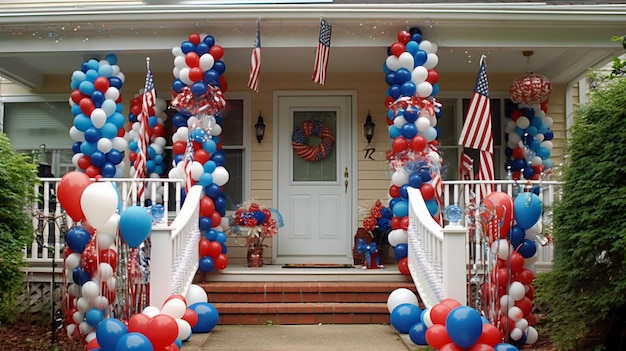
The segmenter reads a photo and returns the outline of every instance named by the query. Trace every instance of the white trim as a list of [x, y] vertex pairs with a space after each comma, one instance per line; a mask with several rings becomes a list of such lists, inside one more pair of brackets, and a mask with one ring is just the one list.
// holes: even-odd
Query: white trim
[[244, 165], [242, 185], [243, 187], [242, 200], [249, 199], [251, 192], [251, 187], [250, 185], [252, 177], [251, 172], [251, 129], [252, 121], [254, 117], [251, 112], [251, 93], [244, 91], [238, 91], [236, 92], [227, 92], [225, 95], [226, 99], [239, 99], [243, 100], [243, 110], [242, 131], [244, 154]]

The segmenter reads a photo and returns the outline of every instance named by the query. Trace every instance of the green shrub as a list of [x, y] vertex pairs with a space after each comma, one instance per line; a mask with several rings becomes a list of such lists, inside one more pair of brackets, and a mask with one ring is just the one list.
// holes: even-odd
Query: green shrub
[[624, 213], [626, 199], [626, 79], [610, 79], [591, 95], [590, 103], [582, 105], [579, 109], [566, 146], [567, 158], [563, 168], [564, 191], [562, 201], [555, 205], [553, 215], [555, 249], [553, 271], [538, 277], [536, 302], [549, 304], [554, 309], [547, 316], [547, 323], [543, 329], [555, 343], [558, 350], [601, 350], [606, 348], [605, 340], [617, 315], [626, 303], [626, 219]]
[[28, 155], [24, 154], [17, 154], [5, 134], [0, 134], [0, 322], [10, 322], [14, 320], [16, 312], [15, 305], [15, 298], [22, 289], [24, 276], [20, 269], [24, 264], [23, 257], [23, 248], [33, 240], [33, 228], [28, 206], [32, 204], [34, 199], [33, 186], [38, 182], [36, 165], [32, 164]]

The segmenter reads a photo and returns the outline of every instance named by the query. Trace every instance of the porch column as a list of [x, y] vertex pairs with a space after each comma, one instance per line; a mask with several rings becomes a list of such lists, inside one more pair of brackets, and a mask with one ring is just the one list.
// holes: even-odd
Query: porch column
[[463, 305], [467, 305], [467, 272], [466, 241], [467, 229], [459, 225], [447, 225], [443, 230], [443, 288], [445, 297], [455, 299]]

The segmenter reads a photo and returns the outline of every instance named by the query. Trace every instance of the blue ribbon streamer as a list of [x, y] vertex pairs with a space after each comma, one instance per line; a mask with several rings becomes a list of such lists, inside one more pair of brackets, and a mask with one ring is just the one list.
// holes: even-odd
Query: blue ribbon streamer
[[369, 267], [371, 264], [371, 254], [377, 252], [376, 242], [369, 243], [365, 243], [365, 242], [362, 238], [358, 238], [358, 240], [356, 248], [357, 253], [366, 255], [365, 256], [365, 265]]

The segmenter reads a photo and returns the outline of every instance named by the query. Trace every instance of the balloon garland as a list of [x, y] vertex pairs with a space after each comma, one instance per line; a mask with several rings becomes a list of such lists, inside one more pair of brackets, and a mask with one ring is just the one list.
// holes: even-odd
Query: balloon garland
[[[318, 120], [305, 120], [300, 125], [295, 127], [292, 136], [292, 146], [294, 151], [298, 156], [307, 161], [312, 162], [324, 159], [330, 155], [334, 149], [335, 145], [335, 138], [331, 129]], [[320, 140], [319, 144], [315, 146], [309, 145], [309, 138], [312, 136], [318, 136]]]
[[74, 123], [69, 132], [70, 136], [74, 141], [72, 148], [74, 154], [72, 162], [76, 169], [86, 173], [91, 178], [98, 176], [107, 178], [122, 177], [125, 169], [124, 158], [123, 154], [128, 145], [124, 137], [124, 130], [125, 118], [123, 114], [122, 96], [120, 94], [125, 78], [118, 65], [116, 55], [110, 54], [101, 60], [93, 59], [84, 62], [79, 69], [72, 73], [70, 86], [72, 90], [69, 101], [74, 119]]
[[179, 46], [172, 49], [175, 66], [173, 70], [175, 78], [172, 84], [174, 98], [170, 105], [178, 111], [173, 117], [173, 125], [177, 128], [172, 137], [174, 158], [173, 167], [168, 174], [171, 179], [185, 179], [187, 183], [203, 185], [204, 193], [200, 201], [200, 211], [199, 228], [203, 237], [210, 242], [212, 249], [209, 254], [200, 257], [199, 268], [203, 273], [226, 268], [228, 264], [225, 229], [229, 225], [226, 216], [226, 197], [221, 188], [229, 181], [229, 174], [224, 166], [225, 154], [221, 144], [222, 122], [221, 111], [227, 106], [223, 94], [227, 89], [227, 83], [224, 77], [225, 65], [221, 59], [224, 51], [220, 45], [216, 45], [214, 36], [193, 33]]
[[[438, 183], [441, 179], [442, 160], [439, 154], [437, 138], [439, 134], [437, 120], [441, 115], [441, 104], [433, 98], [439, 91], [438, 74], [435, 68], [438, 62], [437, 45], [427, 40], [423, 40], [421, 32], [418, 28], [413, 28], [409, 31], [400, 31], [397, 36], [398, 40], [388, 48], [389, 55], [384, 63], [385, 81], [389, 86], [385, 103], [388, 110], [387, 121], [389, 134], [392, 140], [391, 147], [387, 154], [387, 165], [391, 173], [391, 179], [389, 207], [393, 213], [388, 241], [394, 249], [398, 246], [404, 247], [408, 241], [408, 218], [409, 206], [407, 189], [410, 187], [420, 189], [430, 213], [436, 220], [441, 216]], [[407, 256], [399, 259], [398, 266], [401, 273], [409, 275]]]

